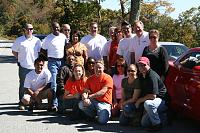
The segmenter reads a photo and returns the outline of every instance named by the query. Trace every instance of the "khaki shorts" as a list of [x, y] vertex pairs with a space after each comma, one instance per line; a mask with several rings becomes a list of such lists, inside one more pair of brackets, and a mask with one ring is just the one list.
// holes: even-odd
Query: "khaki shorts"
[[[47, 99], [48, 95], [48, 93], [49, 89], [45, 89], [45, 90], [40, 91], [37, 97], [41, 100], [43, 99]], [[31, 99], [31, 96], [28, 94], [24, 94], [23, 99], [22, 97], [22, 102], [25, 101], [27, 101], [29, 103]]]

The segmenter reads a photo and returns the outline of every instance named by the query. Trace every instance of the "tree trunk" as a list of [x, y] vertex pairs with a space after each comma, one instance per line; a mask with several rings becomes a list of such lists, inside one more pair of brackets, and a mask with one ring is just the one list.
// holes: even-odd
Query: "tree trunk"
[[124, 0], [120, 0], [121, 10], [123, 20], [125, 17], [125, 13]]
[[142, 0], [131, 0], [131, 7], [130, 15], [129, 18], [130, 16], [129, 21], [131, 24], [136, 20], [139, 20], [140, 12], [140, 8]]

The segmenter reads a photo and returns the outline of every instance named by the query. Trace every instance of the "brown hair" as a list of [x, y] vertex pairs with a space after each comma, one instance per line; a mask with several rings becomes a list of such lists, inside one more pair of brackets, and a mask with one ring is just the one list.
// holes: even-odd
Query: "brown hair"
[[[83, 71], [83, 73], [81, 79], [84, 79], [85, 77], [85, 70], [83, 65], [78, 63], [75, 63], [72, 69], [74, 71], [75, 68], [77, 67], [81, 67]], [[76, 80], [74, 75], [73, 73], [71, 78], [70, 76], [70, 80], [72, 81], [75, 81]]]
[[127, 64], [124, 58], [122, 56], [120, 59], [119, 57], [116, 61], [115, 66], [115, 70], [114, 74], [119, 74], [118, 69], [117, 71], [117, 67], [118, 63], [123, 63], [124, 65], [124, 74], [126, 77], [127, 73]]
[[142, 21], [138, 20], [136, 20], [135, 22], [134, 20], [133, 26], [134, 26], [138, 23], [142, 25], [143, 29], [144, 27], [144, 25]]

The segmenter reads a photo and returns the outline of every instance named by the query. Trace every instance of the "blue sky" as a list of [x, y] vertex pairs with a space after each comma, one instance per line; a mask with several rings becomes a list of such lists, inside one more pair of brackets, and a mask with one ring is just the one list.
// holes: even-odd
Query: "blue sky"
[[[170, 16], [176, 19], [180, 13], [185, 11], [193, 7], [197, 7], [200, 6], [200, 0], [168, 0], [171, 4], [172, 2], [172, 7], [176, 8], [175, 9], [175, 11], [174, 12], [170, 14]], [[120, 9], [119, 0], [105, 0], [102, 4], [103, 8], [116, 9]]]

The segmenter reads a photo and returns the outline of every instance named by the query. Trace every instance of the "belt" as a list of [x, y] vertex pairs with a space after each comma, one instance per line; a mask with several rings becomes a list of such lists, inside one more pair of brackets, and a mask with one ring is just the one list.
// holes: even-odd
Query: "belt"
[[60, 61], [64, 59], [62, 58], [58, 58], [48, 57], [48, 60], [55, 60]]

